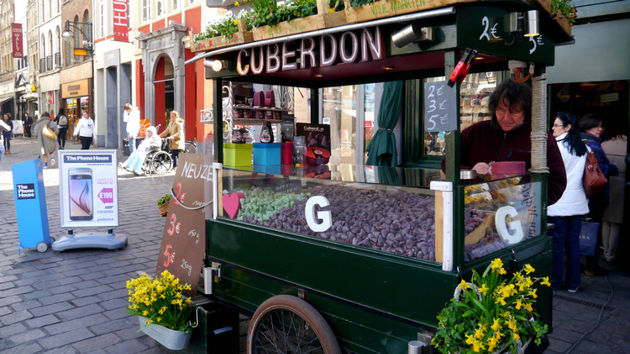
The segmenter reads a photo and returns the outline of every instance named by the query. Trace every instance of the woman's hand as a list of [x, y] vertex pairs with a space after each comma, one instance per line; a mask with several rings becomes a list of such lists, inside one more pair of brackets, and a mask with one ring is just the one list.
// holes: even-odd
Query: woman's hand
[[476, 164], [475, 164], [473, 168], [472, 168], [477, 174], [484, 175], [488, 174], [489, 173], [490, 165], [484, 162], [480, 162]]

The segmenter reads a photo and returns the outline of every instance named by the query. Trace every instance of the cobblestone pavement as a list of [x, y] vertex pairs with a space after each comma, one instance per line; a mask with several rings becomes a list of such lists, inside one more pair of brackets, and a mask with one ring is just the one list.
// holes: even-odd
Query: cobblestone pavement
[[[49, 250], [46, 254], [28, 250], [17, 256], [18, 237], [10, 169], [10, 164], [36, 158], [36, 141], [18, 138], [13, 141], [12, 154], [3, 156], [0, 170], [0, 353], [49, 352], [53, 353], [94, 352], [121, 353], [168, 352], [138, 329], [137, 319], [125, 313], [126, 297], [125, 281], [140, 271], [154, 274], [164, 220], [158, 216], [155, 201], [171, 187], [172, 175], [161, 177], [136, 177], [127, 173], [119, 173], [119, 213], [120, 225], [115, 231], [127, 234], [129, 241], [127, 248], [119, 251], [93, 250], [77, 250], [60, 253]], [[563, 291], [554, 293], [554, 328], [547, 353], [564, 353], [571, 349], [573, 353], [630, 353], [630, 279], [626, 273], [612, 272], [606, 277], [583, 277], [581, 289], [576, 295]], [[59, 224], [58, 187], [58, 169], [46, 169], [44, 173], [51, 235], [60, 238], [64, 233]], [[614, 292], [604, 311], [600, 311], [611, 295], [611, 286]], [[79, 148], [78, 144], [70, 142], [68, 148]], [[579, 345], [572, 346], [585, 334]], [[601, 312], [601, 323], [597, 323]]]

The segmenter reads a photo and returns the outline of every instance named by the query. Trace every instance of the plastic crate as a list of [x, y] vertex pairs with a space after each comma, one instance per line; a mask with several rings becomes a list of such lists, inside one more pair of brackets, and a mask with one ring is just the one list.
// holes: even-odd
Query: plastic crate
[[281, 143], [253, 143], [253, 160], [254, 165], [281, 165]]
[[230, 167], [251, 167], [252, 163], [252, 144], [245, 144], [223, 143], [224, 152], [224, 165]]

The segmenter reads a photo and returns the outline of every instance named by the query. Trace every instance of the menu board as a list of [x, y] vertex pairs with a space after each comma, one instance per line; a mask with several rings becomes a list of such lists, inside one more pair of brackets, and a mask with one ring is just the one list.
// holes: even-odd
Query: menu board
[[446, 81], [441, 81], [437, 82], [425, 82], [424, 87], [424, 105], [425, 131], [430, 132], [453, 131], [457, 129], [457, 118], [456, 105], [457, 101], [455, 88], [448, 86]]
[[[205, 200], [204, 185], [212, 179], [212, 164], [204, 164], [203, 154], [181, 154], [173, 183], [172, 193], [176, 198], [171, 198], [163, 232], [163, 236], [159, 253], [156, 273], [160, 274], [163, 270], [167, 270], [180, 280], [180, 282], [190, 284], [192, 288], [190, 295], [194, 295], [197, 289], [206, 248], [205, 229], [205, 219], [204, 208], [207, 204]], [[176, 199], [182, 203], [178, 203]]]

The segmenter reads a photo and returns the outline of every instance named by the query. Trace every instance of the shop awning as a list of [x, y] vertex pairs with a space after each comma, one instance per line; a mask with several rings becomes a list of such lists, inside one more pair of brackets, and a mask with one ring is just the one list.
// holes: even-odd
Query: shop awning
[[14, 99], [14, 94], [6, 94], [1, 96], [0, 97], [0, 104], [2, 104], [11, 99]]

